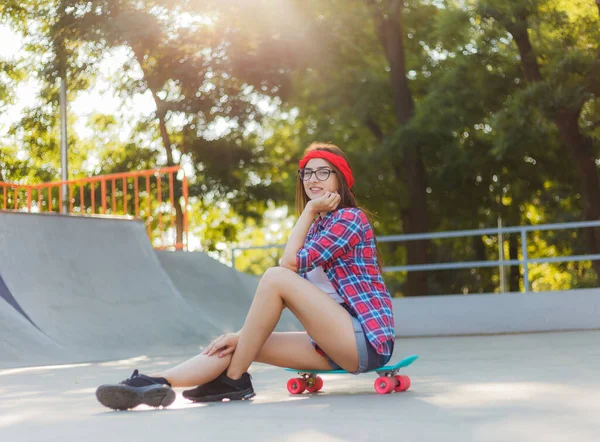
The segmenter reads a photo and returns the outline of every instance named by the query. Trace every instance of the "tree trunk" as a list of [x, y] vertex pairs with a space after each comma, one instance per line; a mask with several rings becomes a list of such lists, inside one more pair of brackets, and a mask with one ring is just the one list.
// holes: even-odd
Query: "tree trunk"
[[[401, 127], [409, 123], [414, 114], [414, 103], [406, 75], [402, 14], [403, 2], [396, 0], [392, 0], [387, 3], [385, 12], [379, 10], [379, 6], [375, 2], [371, 2], [373, 9], [378, 11], [374, 13], [378, 36], [390, 65], [390, 76], [396, 119]], [[404, 182], [409, 193], [409, 204], [405, 225], [403, 229], [405, 233], [418, 233], [427, 232], [429, 227], [429, 221], [426, 198], [426, 180], [424, 166], [420, 147], [409, 140], [401, 147], [402, 153], [394, 162], [393, 160], [396, 178]], [[420, 240], [407, 242], [407, 260], [409, 265], [428, 263], [429, 240]], [[407, 277], [406, 296], [428, 295], [427, 272], [409, 272]]]
[[506, 26], [509, 33], [513, 36], [519, 52], [525, 77], [530, 82], [542, 81], [542, 77], [537, 60], [536, 55], [531, 44], [528, 34], [528, 27], [527, 16], [524, 14], [520, 14], [516, 22], [509, 24]]
[[[166, 151], [167, 159], [167, 165], [172, 166], [176, 164], [174, 163], [170, 137], [167, 130], [166, 123], [166, 113], [162, 107], [161, 102], [156, 93], [156, 91], [151, 89], [152, 94], [157, 107], [157, 116], [159, 120], [159, 124], [161, 136]], [[176, 244], [183, 244], [184, 218], [182, 206], [180, 200], [182, 194], [178, 189], [174, 189], [174, 199], [173, 203], [176, 213]]]
[[[144, 69], [143, 58], [143, 50], [135, 45], [131, 44], [130, 45], [143, 73], [147, 85], [152, 94], [157, 109], [156, 114], [159, 121], [159, 126], [161, 137], [165, 150], [167, 158], [167, 166], [172, 166], [176, 165], [173, 159], [172, 145], [166, 124], [166, 112], [162, 104], [162, 100], [157, 96], [158, 90], [158, 85], [153, 85], [150, 77]], [[183, 244], [184, 220], [183, 208], [180, 201], [182, 194], [182, 190], [176, 187], [173, 189], [174, 195], [174, 199], [173, 204], [175, 208], [176, 216], [175, 220], [176, 238], [176, 244]]]
[[[592, 140], [582, 135], [578, 123], [579, 116], [563, 111], [557, 115], [555, 122], [559, 129], [560, 136], [577, 170], [581, 190], [584, 220], [600, 220], [600, 183], [594, 157], [592, 153], [593, 145]], [[587, 249], [589, 253], [597, 253], [600, 249], [600, 228], [585, 228]], [[598, 277], [600, 277], [600, 261], [592, 261], [593, 267]]]

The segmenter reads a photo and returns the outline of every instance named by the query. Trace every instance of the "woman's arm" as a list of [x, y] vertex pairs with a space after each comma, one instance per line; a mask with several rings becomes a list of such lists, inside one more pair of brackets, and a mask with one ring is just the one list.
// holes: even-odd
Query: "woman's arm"
[[305, 273], [315, 268], [336, 259], [341, 256], [346, 254], [363, 240], [365, 221], [366, 221], [359, 210], [352, 208], [348, 208], [337, 211], [332, 217], [328, 228], [317, 235], [303, 245], [297, 252], [297, 272], [301, 273]]
[[299, 249], [303, 246], [308, 232], [316, 214], [309, 210], [309, 205], [307, 205], [294, 227], [287, 241], [281, 261], [281, 266], [297, 272], [296, 258], [296, 255]]
[[308, 232], [317, 214], [323, 212], [328, 212], [335, 209], [339, 204], [341, 197], [336, 193], [327, 192], [326, 194], [319, 198], [309, 201], [291, 232], [281, 260], [281, 266], [297, 272], [297, 253], [303, 246]]

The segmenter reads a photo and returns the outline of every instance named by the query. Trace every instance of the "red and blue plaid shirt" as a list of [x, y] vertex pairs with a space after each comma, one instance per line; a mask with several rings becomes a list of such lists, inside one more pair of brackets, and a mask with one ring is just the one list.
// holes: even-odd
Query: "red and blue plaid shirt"
[[372, 228], [363, 211], [357, 208], [344, 208], [328, 213], [323, 219], [319, 218], [311, 225], [303, 247], [298, 250], [296, 260], [299, 274], [306, 279], [306, 273], [318, 266], [322, 267], [337, 292], [356, 314], [365, 332], [367, 339], [379, 355], [390, 356], [393, 349], [395, 334], [391, 297], [386, 287], [377, 262], [376, 247]]

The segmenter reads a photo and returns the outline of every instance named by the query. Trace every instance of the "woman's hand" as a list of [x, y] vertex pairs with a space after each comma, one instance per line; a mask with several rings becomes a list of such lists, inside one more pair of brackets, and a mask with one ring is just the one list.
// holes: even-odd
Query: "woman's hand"
[[326, 192], [324, 195], [308, 202], [307, 207], [313, 214], [330, 212], [336, 209], [341, 201], [341, 196], [336, 192]]
[[314, 221], [315, 217], [318, 213], [333, 211], [338, 207], [341, 201], [340, 195], [336, 193], [326, 192], [324, 195], [308, 202], [305, 208], [296, 223], [289, 237], [282, 256], [281, 265], [295, 272], [298, 272], [297, 261], [297, 254], [304, 244], [309, 230]]
[[218, 352], [218, 357], [223, 357], [232, 353], [236, 349], [239, 338], [239, 333], [229, 333], [221, 336], [215, 339], [206, 347], [202, 353], [208, 356], [212, 356]]

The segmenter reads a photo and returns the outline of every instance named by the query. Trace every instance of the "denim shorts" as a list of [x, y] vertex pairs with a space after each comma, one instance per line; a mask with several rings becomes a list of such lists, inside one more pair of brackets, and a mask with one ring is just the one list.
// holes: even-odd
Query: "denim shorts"
[[[352, 316], [352, 320], [354, 327], [354, 332], [358, 351], [359, 361], [358, 371], [354, 372], [348, 372], [351, 374], [358, 374], [373, 370], [383, 366], [390, 360], [391, 356], [386, 356], [378, 354], [368, 340], [364, 331], [358, 319], [346, 304], [341, 304]], [[332, 370], [343, 369], [339, 365], [326, 355], [325, 355], [332, 369]]]

